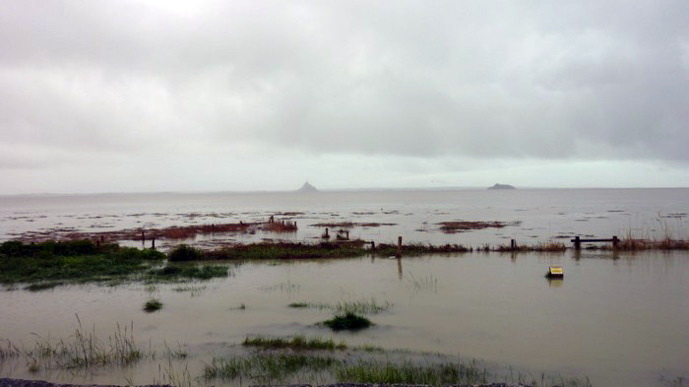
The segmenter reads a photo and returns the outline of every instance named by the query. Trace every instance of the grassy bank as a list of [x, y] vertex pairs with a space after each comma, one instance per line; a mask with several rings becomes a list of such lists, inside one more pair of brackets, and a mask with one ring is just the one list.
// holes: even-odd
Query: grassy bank
[[137, 280], [147, 282], [165, 282], [195, 279], [200, 280], [227, 276], [228, 267], [212, 265], [171, 264], [165, 262], [166, 255], [156, 250], [121, 247], [115, 244], [97, 244], [87, 240], [62, 242], [48, 242], [25, 244], [21, 242], [11, 241], [0, 244], [0, 283], [6, 285], [22, 283], [29, 284], [27, 290], [41, 290], [67, 283], [102, 282], [113, 282]]
[[383, 350], [369, 351], [364, 347], [349, 347], [344, 343], [336, 344], [330, 340], [310, 339], [299, 335], [288, 339], [258, 337], [247, 337], [242, 345], [258, 349], [249, 353], [215, 358], [203, 368], [203, 376], [207, 383], [240, 381], [250, 384], [267, 384], [282, 385], [294, 383], [302, 384], [347, 383], [396, 384], [442, 386], [449, 385], [474, 385], [486, 383], [520, 383], [535, 386], [590, 386], [588, 379], [569, 378], [541, 373], [537, 375], [517, 371], [512, 368], [488, 368], [484, 363], [471, 359], [461, 360], [454, 356], [418, 353], [401, 350]]

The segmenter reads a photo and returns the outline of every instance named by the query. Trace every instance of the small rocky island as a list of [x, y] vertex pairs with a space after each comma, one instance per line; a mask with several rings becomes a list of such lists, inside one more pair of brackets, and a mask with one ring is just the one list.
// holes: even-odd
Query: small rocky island
[[496, 184], [490, 187], [488, 187], [488, 189], [495, 190], [514, 189], [516, 189], [517, 188], [513, 186], [508, 184], [502, 184], [496, 183]]
[[303, 186], [295, 192], [304, 193], [319, 192], [319, 190], [308, 182], [305, 182]]

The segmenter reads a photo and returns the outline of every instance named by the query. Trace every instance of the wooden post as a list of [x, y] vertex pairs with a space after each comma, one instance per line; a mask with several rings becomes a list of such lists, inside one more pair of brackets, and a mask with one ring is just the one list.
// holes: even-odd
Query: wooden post
[[580, 250], [581, 248], [581, 244], [580, 237], [578, 236], [576, 236], [574, 240], [575, 251], [576, 250]]
[[619, 246], [620, 239], [616, 236], [614, 236], [612, 237], [613, 249], [617, 249]]
[[349, 231], [345, 231], [346, 235], [346, 240], [349, 240]]
[[142, 245], [145, 241], [145, 233], [142, 229], [141, 234]]
[[516, 240], [515, 239], [511, 239], [511, 250], [516, 250], [517, 248]]
[[371, 241], [370, 244], [371, 242], [371, 249], [374, 253], [375, 251], [375, 241]]
[[396, 257], [399, 258], [402, 256], [402, 236], [399, 236], [398, 239], [398, 243]]
[[152, 238], [152, 244], [151, 249], [154, 250], [156, 249], [155, 244], [155, 238]]

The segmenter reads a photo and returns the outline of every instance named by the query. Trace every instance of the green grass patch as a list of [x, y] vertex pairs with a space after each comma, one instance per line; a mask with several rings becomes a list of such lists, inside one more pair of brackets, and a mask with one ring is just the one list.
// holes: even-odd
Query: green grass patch
[[122, 247], [115, 245], [96, 245], [89, 241], [59, 242], [50, 242], [26, 244], [14, 241], [0, 244], [0, 283], [7, 285], [18, 283], [24, 283], [35, 284], [32, 290], [40, 290], [43, 284], [66, 282], [81, 282], [119, 280], [144, 272], [153, 266], [158, 265], [164, 260], [165, 255], [156, 251]]
[[364, 317], [350, 312], [341, 315], [337, 315], [332, 318], [321, 323], [321, 324], [326, 326], [335, 331], [348, 330], [354, 331], [364, 329], [369, 327], [373, 325], [371, 321]]
[[189, 280], [193, 279], [202, 280], [206, 280], [214, 278], [222, 278], [228, 276], [229, 267], [222, 265], [216, 265], [176, 264], [169, 264], [164, 267], [150, 270], [147, 273], [146, 280], [154, 282], [164, 282], [169, 281], [174, 282], [182, 280]]
[[150, 313], [153, 312], [160, 310], [163, 306], [162, 302], [159, 300], [154, 298], [147, 301], [144, 305], [143, 310]]
[[202, 250], [185, 244], [181, 244], [173, 249], [168, 253], [168, 260], [173, 262], [178, 261], [191, 261], [202, 260], [204, 254]]
[[270, 338], [259, 336], [247, 337], [242, 344], [246, 346], [256, 347], [264, 349], [279, 349], [288, 348], [296, 350], [342, 350], [348, 348], [344, 342], [336, 343], [331, 339], [313, 338], [307, 338], [303, 336], [295, 336], [289, 339], [279, 338]]
[[461, 383], [487, 383], [487, 370], [478, 368], [475, 364], [466, 365], [448, 362], [444, 363], [419, 365], [409, 361], [399, 364], [388, 361], [382, 362], [368, 359], [360, 361], [354, 364], [344, 364], [336, 370], [337, 380], [356, 383], [393, 384], [428, 385], [436, 386], [445, 385], [453, 385]]
[[227, 277], [231, 271], [226, 265], [210, 264], [201, 265], [193, 263], [165, 263], [166, 254], [153, 250], [122, 247], [115, 244], [97, 245], [89, 241], [57, 242], [49, 242], [25, 244], [17, 241], [0, 243], [0, 283], [8, 286], [19, 283], [29, 284], [25, 289], [33, 291], [45, 290], [67, 283], [106, 282], [118, 284], [127, 281], [141, 280], [149, 283], [164, 282], [176, 282], [192, 280], [204, 280]]
[[204, 367], [204, 378], [209, 379], [233, 380], [239, 378], [248, 379], [265, 384], [273, 384], [285, 381], [297, 374], [302, 375], [306, 372], [315, 373], [330, 369], [340, 364], [334, 357], [299, 353], [280, 354], [270, 353], [263, 353], [247, 356], [235, 357], [228, 359], [214, 358], [210, 364]]
[[207, 382], [218, 381], [226, 382], [268, 385], [307, 384], [318, 385], [340, 383], [354, 384], [419, 385], [437, 386], [460, 385], [475, 385], [493, 383], [501, 383], [540, 386], [558, 385], [563, 386], [590, 386], [588, 379], [570, 378], [540, 374], [540, 382], [530, 373], [515, 372], [510, 366], [508, 371], [499, 368], [489, 371], [482, 362], [474, 360], [460, 362], [452, 356], [423, 354], [405, 351], [400, 356], [398, 351], [387, 352], [377, 347], [356, 347], [336, 352], [305, 348], [296, 352], [291, 344], [296, 337], [291, 339], [278, 339], [259, 337], [245, 339], [244, 345], [270, 350], [234, 355], [227, 358], [214, 357], [210, 364], [204, 365], [203, 376]]
[[468, 365], [448, 362], [444, 363], [419, 365], [409, 361], [399, 364], [389, 361], [378, 361], [372, 358], [355, 360], [321, 355], [297, 353], [261, 353], [248, 356], [238, 356], [227, 359], [215, 358], [204, 369], [204, 377], [208, 379], [237, 380], [235, 379], [249, 380], [254, 383], [277, 384], [296, 382], [303, 383], [324, 380], [347, 383], [396, 384], [425, 385], [452, 385], [485, 383], [489, 377], [487, 371], [474, 363]]

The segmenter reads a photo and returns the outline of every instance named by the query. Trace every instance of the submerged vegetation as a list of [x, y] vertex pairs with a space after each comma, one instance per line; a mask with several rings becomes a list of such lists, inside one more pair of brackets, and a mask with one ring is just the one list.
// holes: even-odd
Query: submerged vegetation
[[342, 301], [335, 304], [319, 303], [297, 302], [290, 303], [287, 307], [294, 308], [305, 308], [322, 310], [325, 309], [329, 309], [338, 314], [352, 313], [357, 314], [368, 314], [366, 315], [376, 314], [388, 311], [393, 305], [391, 302], [387, 301], [380, 303], [374, 298], [351, 301]]
[[331, 380], [348, 383], [401, 384], [450, 385], [464, 383], [485, 383], [488, 379], [487, 371], [476, 363], [464, 364], [459, 363], [417, 364], [410, 361], [399, 363], [389, 361], [380, 361], [373, 358], [364, 358], [347, 360], [330, 355], [295, 353], [259, 353], [244, 357], [215, 358], [204, 369], [204, 375], [206, 379], [232, 380], [242, 378], [248, 378], [255, 382], [272, 384], [293, 382], [298, 381], [302, 383], [313, 380]]
[[264, 349], [280, 349], [289, 348], [295, 350], [343, 350], [347, 348], [344, 342], [335, 343], [332, 339], [312, 338], [307, 338], [303, 336], [295, 336], [288, 339], [278, 338], [268, 338], [260, 336], [253, 337], [247, 337], [242, 344], [245, 346], [256, 347]]
[[163, 306], [162, 302], [159, 300], [154, 298], [147, 301], [144, 305], [143, 310], [150, 313], [153, 312], [160, 310]]
[[78, 324], [73, 334], [66, 338], [55, 339], [34, 334], [35, 342], [30, 346], [17, 345], [8, 340], [0, 345], [0, 367], [4, 361], [24, 360], [29, 372], [33, 373], [41, 371], [66, 371], [73, 372], [100, 369], [106, 369], [110, 370], [114, 367], [130, 367], [142, 361], [160, 358], [167, 361], [185, 359], [189, 356], [179, 343], [175, 350], [165, 344], [165, 349], [160, 355], [150, 349], [150, 345], [141, 347], [134, 337], [134, 327], [133, 323], [125, 325], [116, 324], [115, 329], [106, 339], [102, 339], [96, 333], [95, 327], [89, 331], [85, 330], [77, 316]]
[[371, 321], [364, 317], [351, 312], [346, 312], [346, 313], [337, 315], [332, 318], [321, 323], [323, 325], [328, 327], [334, 331], [338, 331], [345, 330], [355, 331], [367, 328], [373, 325]]
[[96, 367], [129, 366], [147, 358], [152, 358], [155, 353], [140, 348], [133, 336], [133, 324], [122, 326], [117, 324], [114, 333], [110, 335], [106, 341], [98, 339], [94, 328], [91, 332], [84, 331], [80, 323], [73, 334], [67, 339], [54, 340], [36, 335], [36, 339], [33, 348], [24, 349], [14, 346], [10, 347], [13, 356], [26, 358], [29, 370], [33, 372], [41, 370], [63, 370], [88, 369]]
[[[536, 377], [531, 374], [516, 372], [510, 367], [508, 372], [501, 372], [497, 369], [489, 369], [482, 363], [473, 359], [462, 361], [454, 357], [439, 355], [426, 355], [404, 351], [390, 351], [369, 347], [349, 347], [344, 343], [336, 344], [330, 340], [310, 339], [299, 336], [287, 339], [263, 337], [246, 337], [243, 345], [258, 348], [260, 352], [222, 357], [214, 357], [210, 363], [204, 366], [203, 375], [207, 382], [218, 381], [229, 382], [239, 380], [253, 384], [274, 385], [297, 384], [352, 383], [425, 385], [436, 386], [494, 383], [527, 383], [533, 386], [590, 386], [588, 379], [568, 378], [547, 375], [543, 373]], [[336, 349], [346, 349], [346, 351], [333, 351]]]
[[462, 383], [485, 383], [487, 379], [487, 369], [479, 368], [476, 363], [466, 365], [461, 363], [445, 362], [434, 364], [417, 364], [411, 361], [406, 361], [399, 363], [389, 361], [379, 361], [378, 360], [361, 360], [352, 364], [347, 364], [337, 369], [336, 374], [337, 379], [343, 381], [354, 381], [358, 383], [393, 384], [428, 385], [436, 386], [443, 385], [452, 385]]
[[259, 383], [270, 384], [288, 380], [295, 376], [306, 377], [305, 372], [310, 372], [312, 376], [320, 372], [326, 372], [330, 369], [339, 365], [339, 361], [332, 356], [300, 353], [261, 353], [248, 356], [238, 356], [227, 358], [213, 358], [212, 362], [204, 367], [204, 378], [211, 379], [233, 380], [238, 379], [252, 379]]

